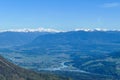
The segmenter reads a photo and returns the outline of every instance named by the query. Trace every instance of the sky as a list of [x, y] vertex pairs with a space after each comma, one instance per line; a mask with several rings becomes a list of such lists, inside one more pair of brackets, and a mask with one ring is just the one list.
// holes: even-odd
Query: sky
[[103, 28], [104, 29], [120, 29], [120, 0], [0, 0], [0, 30], [11, 29], [33, 28], [41, 28], [39, 27], [46, 28], [50, 28], [60, 30], [71, 30], [84, 28], [85, 29]]

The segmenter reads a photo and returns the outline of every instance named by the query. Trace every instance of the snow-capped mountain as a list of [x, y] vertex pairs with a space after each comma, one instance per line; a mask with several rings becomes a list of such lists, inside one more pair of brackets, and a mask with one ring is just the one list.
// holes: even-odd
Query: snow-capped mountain
[[85, 32], [89, 31], [87, 32], [98, 31], [120, 31], [119, 29], [101, 29], [101, 28], [89, 29], [78, 28], [74, 30], [77, 31], [87, 31]]
[[35, 28], [37, 29], [29, 28], [24, 28], [22, 29], [12, 29], [4, 30], [0, 30], [0, 32], [61, 32], [61, 31], [49, 28]]

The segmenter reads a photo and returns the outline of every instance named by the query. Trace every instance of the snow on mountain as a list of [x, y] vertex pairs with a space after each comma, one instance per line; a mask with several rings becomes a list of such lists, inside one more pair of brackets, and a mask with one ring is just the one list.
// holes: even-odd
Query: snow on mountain
[[120, 31], [120, 30], [114, 29], [103, 29], [99, 28], [91, 29], [87, 29], [79, 28], [81, 29], [77, 28], [79, 29], [75, 29], [75, 31], [84, 31], [88, 32], [97, 31]]
[[47, 28], [38, 28], [34, 29], [30, 28], [26, 28], [22, 29], [14, 29], [4, 30], [0, 30], [0, 32], [61, 32], [61, 31], [53, 29]]
[[[48, 28], [35, 28], [37, 29], [29, 28], [25, 28], [21, 29], [14, 29], [4, 30], [0, 30], [0, 32], [54, 32], [52, 33], [57, 32], [57, 33], [60, 32], [70, 32], [68, 31], [62, 31], [54, 29]], [[120, 30], [114, 29], [103, 29], [99, 28], [91, 29], [78, 28], [76, 29], [71, 31], [83, 31], [87, 32], [98, 31], [120, 31]]]

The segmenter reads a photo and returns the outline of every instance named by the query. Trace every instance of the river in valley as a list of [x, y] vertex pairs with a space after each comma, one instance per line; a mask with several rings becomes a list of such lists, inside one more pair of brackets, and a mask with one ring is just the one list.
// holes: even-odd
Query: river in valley
[[39, 71], [43, 70], [46, 71], [65, 71], [76, 72], [89, 73], [89, 72], [83, 70], [77, 69], [69, 69], [69, 66], [64, 63], [67, 63], [69, 61], [65, 61], [63, 62], [62, 62], [60, 67], [54, 68], [40, 68]]

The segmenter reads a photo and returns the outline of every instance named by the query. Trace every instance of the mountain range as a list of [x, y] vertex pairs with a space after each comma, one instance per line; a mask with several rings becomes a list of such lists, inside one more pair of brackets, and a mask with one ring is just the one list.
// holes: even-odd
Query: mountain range
[[[60, 75], [64, 74], [63, 76], [69, 77], [67, 74], [71, 75], [74, 80], [92, 80], [93, 75], [94, 76], [96, 80], [119, 80], [120, 72], [120, 61], [119, 63], [120, 57], [119, 55], [120, 51], [120, 31], [114, 30], [111, 31], [107, 30], [78, 30], [78, 31], [58, 32], [50, 33], [52, 32], [11, 32], [6, 35], [6, 32], [0, 33], [0, 34], [4, 34], [4, 37], [2, 41], [0, 41], [0, 44], [6, 43], [7, 47], [8, 45], [9, 47], [0, 48], [0, 54], [2, 55], [10, 61], [22, 67], [29, 69], [34, 70], [38, 72], [45, 71], [51, 72], [52, 71]], [[10, 37], [10, 38], [6, 36], [11, 36], [11, 33], [15, 33], [17, 35], [13, 37], [15, 38]], [[6, 40], [8, 40], [10, 44], [8, 44]], [[22, 42], [22, 44], [20, 40], [24, 41]], [[60, 70], [60, 74], [58, 73]], [[21, 36], [19, 35], [22, 34]]]

